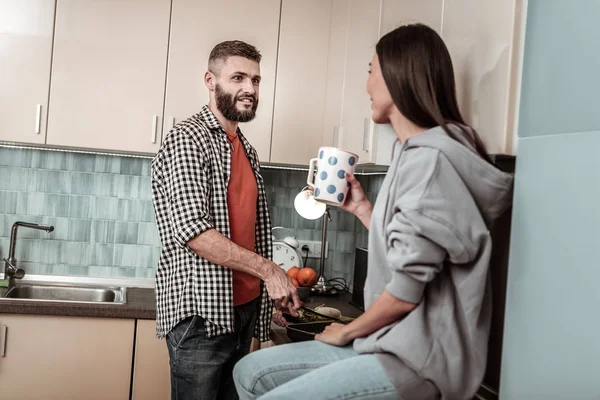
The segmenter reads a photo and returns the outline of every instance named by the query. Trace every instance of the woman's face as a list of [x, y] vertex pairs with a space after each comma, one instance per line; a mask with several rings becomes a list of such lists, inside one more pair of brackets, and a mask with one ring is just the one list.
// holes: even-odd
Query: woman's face
[[369, 76], [367, 82], [367, 91], [371, 100], [372, 118], [375, 123], [381, 124], [390, 123], [390, 117], [395, 106], [392, 98], [382, 75], [380, 66], [377, 54], [375, 53], [370, 64]]

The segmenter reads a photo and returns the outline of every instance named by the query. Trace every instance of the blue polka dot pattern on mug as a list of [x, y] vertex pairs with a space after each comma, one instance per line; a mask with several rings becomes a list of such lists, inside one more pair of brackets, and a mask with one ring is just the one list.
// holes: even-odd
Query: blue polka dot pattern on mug
[[331, 156], [328, 160], [328, 163], [331, 165], [336, 165], [338, 161], [338, 160], [335, 156]]
[[345, 173], [345, 171], [343, 170], [339, 170], [337, 174], [337, 175], [340, 179], [344, 179]]
[[348, 160], [349, 165], [352, 166], [354, 165], [356, 161], [355, 157], [350, 157]]
[[322, 171], [320, 174], [320, 179], [324, 181], [325, 180], [328, 178], [328, 175], [326, 171]]
[[319, 154], [319, 159], [322, 159], [324, 155], [324, 151], [322, 149]]
[[331, 194], [334, 194], [336, 192], [336, 188], [335, 185], [330, 185], [327, 187], [327, 191]]
[[343, 202], [344, 198], [344, 194], [343, 193], [339, 193], [337, 197], [337, 198], [339, 202]]
[[320, 193], [320, 189], [318, 188], [316, 188], [314, 192], [315, 197], [318, 197]]

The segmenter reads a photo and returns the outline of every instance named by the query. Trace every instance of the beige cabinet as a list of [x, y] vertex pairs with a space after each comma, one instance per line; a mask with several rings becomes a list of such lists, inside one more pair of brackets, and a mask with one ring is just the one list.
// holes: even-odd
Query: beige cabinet
[[134, 366], [132, 384], [132, 400], [165, 400], [170, 399], [170, 377], [169, 356], [165, 340], [158, 340], [155, 336], [155, 327], [156, 325], [154, 320], [137, 320]]
[[243, 133], [256, 149], [261, 161], [269, 162], [272, 123], [279, 24], [280, 0], [263, 0], [256, 2], [237, 0], [212, 1], [206, 0], [173, 0], [168, 65], [163, 134], [164, 138], [174, 123], [188, 118], [199, 111], [202, 106], [208, 103], [208, 91], [204, 83], [204, 77], [210, 52], [215, 45], [225, 40], [241, 40], [253, 45], [258, 49], [262, 56], [260, 65], [262, 78], [259, 91], [259, 104], [256, 117], [253, 121], [239, 125]]
[[44, 144], [45, 139], [48, 98], [55, 0], [0, 0], [0, 140], [7, 141]]
[[[391, 146], [396, 136], [391, 128], [374, 124], [371, 118], [371, 102], [365, 86], [368, 78], [369, 64], [375, 51], [375, 46], [382, 32], [382, 22], [387, 22], [392, 19], [387, 13], [394, 10], [385, 11], [383, 2], [370, 0], [333, 0], [329, 48], [329, 67], [325, 109], [325, 118], [323, 130], [323, 144], [331, 145], [349, 150], [359, 155], [359, 164], [390, 164]], [[397, 7], [395, 2], [390, 6]]]
[[[337, 21], [337, 26], [345, 26], [345, 38], [339, 37], [331, 48], [331, 52], [345, 45], [343, 69], [343, 84], [336, 87], [342, 91], [341, 109], [335, 109], [337, 90], [328, 92], [327, 112], [340, 115], [339, 125], [334, 127], [336, 133], [330, 139], [333, 144], [359, 154], [361, 163], [389, 164], [392, 144], [397, 137], [390, 125], [376, 125], [371, 122], [370, 103], [366, 89], [366, 66], [375, 51], [375, 44], [379, 38], [400, 25], [417, 22], [425, 23], [437, 31], [447, 44], [453, 60], [456, 78], [458, 100], [466, 120], [478, 130], [490, 153], [511, 153], [518, 96], [518, 78], [521, 64], [520, 53], [522, 0], [511, 2], [500, 0], [485, 2], [470, 0], [426, 0], [418, 2], [407, 0], [383, 0], [379, 1], [359, 0], [334, 0], [337, 13], [343, 16]], [[326, 140], [328, 130], [324, 128]]]
[[[379, 38], [383, 36], [401, 25], [412, 23], [424, 23], [440, 33], [442, 29], [442, 18], [443, 0], [424, 0], [416, 2], [414, 1], [383, 0], [380, 2], [381, 12], [379, 34]], [[365, 146], [368, 150], [367, 157], [363, 158], [364, 162], [374, 163], [381, 165], [389, 165], [391, 159], [393, 144], [397, 138], [396, 134], [390, 124], [383, 125], [374, 125], [371, 130], [367, 130], [368, 125], [365, 125]], [[373, 45], [373, 54], [375, 49]]]
[[130, 390], [131, 366], [134, 332], [134, 321], [125, 319], [95, 318], [0, 314], [0, 385], [2, 398], [14, 400], [25, 399], [63, 400], [70, 399], [128, 399]]
[[[324, 143], [323, 138], [325, 119], [325, 107], [329, 75], [338, 76], [344, 73], [340, 70], [328, 70], [330, 49], [329, 44], [333, 0], [283, 0], [281, 8], [281, 21], [280, 26], [274, 111], [270, 161], [276, 163], [307, 165], [310, 159], [316, 157], [319, 147]], [[328, 131], [333, 131], [332, 125]]]
[[512, 142], [518, 98], [518, 84], [521, 68], [521, 22], [522, 0], [511, 1], [495, 0], [482, 2], [473, 0], [445, 0], [443, 11], [443, 26], [441, 34], [451, 54], [455, 71], [458, 99], [465, 118], [478, 131], [490, 153], [513, 153]]
[[375, 51], [375, 46], [379, 38], [381, 9], [380, 1], [366, 0], [350, 0], [346, 2], [347, 12], [346, 47], [344, 77], [345, 82], [343, 91], [341, 124], [336, 145], [356, 153], [359, 157], [359, 164], [375, 162], [376, 128], [371, 118], [371, 102], [366, 89], [366, 84], [368, 77], [369, 64]]
[[53, 145], [150, 153], [155, 152], [159, 146], [163, 111], [170, 11], [171, 0], [142, 0], [120, 1], [88, 0], [61, 0], [57, 2], [47, 137], [47, 143]]

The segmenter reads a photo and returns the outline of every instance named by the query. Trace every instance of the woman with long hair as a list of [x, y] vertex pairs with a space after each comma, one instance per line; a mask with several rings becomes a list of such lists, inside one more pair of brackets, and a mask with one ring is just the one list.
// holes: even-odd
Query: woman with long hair
[[472, 399], [484, 376], [491, 316], [491, 297], [488, 272], [492, 247], [490, 226], [511, 204], [513, 178], [492, 165], [478, 134], [464, 122], [457, 103], [453, 69], [447, 48], [437, 33], [423, 24], [401, 26], [380, 39], [371, 62], [367, 87], [372, 103], [372, 121], [382, 124], [391, 123], [397, 136], [391, 163], [374, 206], [369, 202], [357, 180], [349, 174], [350, 194], [342, 208], [356, 216], [369, 230], [368, 273], [364, 288], [365, 313], [347, 325], [332, 323], [312, 341], [273, 347], [249, 354], [235, 366], [234, 379], [241, 399], [352, 399]]

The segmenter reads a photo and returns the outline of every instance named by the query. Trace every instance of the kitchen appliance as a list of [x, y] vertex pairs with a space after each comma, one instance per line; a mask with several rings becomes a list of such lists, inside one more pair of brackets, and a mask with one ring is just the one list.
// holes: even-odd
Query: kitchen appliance
[[364, 311], [364, 286], [367, 274], [368, 254], [368, 249], [359, 247], [357, 247], [355, 253], [355, 262], [353, 276], [353, 284], [352, 297], [350, 304]]

